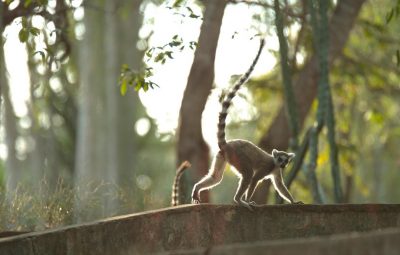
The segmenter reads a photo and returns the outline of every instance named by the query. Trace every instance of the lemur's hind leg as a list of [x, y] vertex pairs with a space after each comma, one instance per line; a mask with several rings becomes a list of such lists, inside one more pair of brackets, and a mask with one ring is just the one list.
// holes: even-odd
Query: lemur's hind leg
[[245, 194], [245, 201], [249, 203], [251, 205], [256, 205], [256, 203], [252, 201], [251, 200], [252, 197], [254, 193], [257, 186], [258, 182], [264, 178], [264, 175], [259, 173], [257, 175], [257, 173], [253, 176], [249, 185], [249, 187], [246, 193]]
[[203, 190], [210, 189], [220, 183], [223, 177], [223, 173], [226, 165], [226, 161], [224, 157], [222, 152], [220, 151], [216, 156], [214, 160], [213, 164], [207, 175], [203, 177], [200, 181], [195, 184], [192, 191], [192, 203], [200, 203], [200, 192]]
[[240, 179], [237, 191], [234, 197], [234, 202], [237, 204], [245, 207], [252, 211], [253, 209], [247, 202], [242, 199], [243, 196], [249, 186], [251, 181], [251, 177], [247, 176], [244, 176]]

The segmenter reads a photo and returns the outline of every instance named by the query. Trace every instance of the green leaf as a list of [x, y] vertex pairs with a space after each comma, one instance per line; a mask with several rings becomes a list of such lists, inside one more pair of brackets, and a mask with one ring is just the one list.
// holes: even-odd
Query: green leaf
[[386, 23], [389, 23], [393, 17], [394, 11], [394, 9], [390, 9], [392, 10], [388, 13], [387, 12], [386, 19]]
[[190, 13], [194, 13], [192, 9], [190, 7], [186, 7], [186, 8]]
[[123, 78], [121, 83], [120, 90], [121, 95], [124, 95], [122, 96], [126, 95], [127, 91], [127, 79], [125, 78]]
[[159, 87], [159, 85], [153, 82], [150, 82], [151, 86], [151, 88], [158, 87]]
[[181, 45], [183, 43], [180, 41], [173, 41], [169, 43], [169, 46], [172, 47], [176, 47]]
[[32, 0], [25, 0], [24, 7], [27, 8], [32, 2]]
[[189, 41], [189, 46], [192, 50], [198, 46], [198, 43], [195, 41], [191, 41], [190, 43]]
[[20, 42], [24, 43], [25, 42], [28, 40], [29, 34], [28, 30], [26, 28], [22, 28], [19, 33], [18, 35], [19, 37]]
[[146, 82], [144, 82], [143, 85], [143, 87], [142, 87], [145, 92], [147, 92], [149, 88], [149, 84]]
[[172, 54], [174, 52], [170, 51], [166, 51], [165, 54], [171, 59], [173, 59]]
[[154, 60], [155, 62], [159, 62], [165, 60], [165, 54], [162, 52], [160, 53], [156, 56]]
[[39, 29], [35, 27], [31, 27], [30, 29], [29, 27], [29, 31], [32, 35], [37, 36], [40, 34], [40, 30]]
[[192, 13], [188, 16], [191, 18], [195, 18], [196, 19], [200, 17], [199, 15], [194, 15], [196, 14]]
[[153, 76], [153, 68], [149, 67], [147, 69], [146, 67], [145, 74], [146, 79], [147, 78]]
[[173, 8], [176, 8], [181, 6], [184, 1], [185, 0], [175, 0], [174, 5], [173, 3]]
[[123, 73], [130, 71], [130, 69], [128, 65], [129, 64], [122, 64], [121, 68], [122, 72], [125, 72]]
[[139, 91], [142, 86], [142, 81], [139, 79], [137, 79], [136, 82], [136, 84], [134, 88], [135, 91]]

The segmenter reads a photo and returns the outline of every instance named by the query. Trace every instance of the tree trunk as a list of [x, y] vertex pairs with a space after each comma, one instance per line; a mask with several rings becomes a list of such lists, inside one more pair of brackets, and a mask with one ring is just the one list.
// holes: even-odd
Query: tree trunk
[[16, 122], [17, 124], [17, 119], [15, 115], [13, 106], [11, 100], [9, 85], [8, 81], [5, 76], [6, 72], [6, 68], [4, 54], [3, 40], [0, 37], [0, 47], [1, 45], [0, 54], [0, 85], [2, 94], [0, 94], [3, 99], [4, 103], [4, 118], [5, 138], [7, 149], [7, 156], [5, 169], [6, 189], [7, 193], [16, 191], [21, 174], [20, 163], [16, 156], [16, 150], [15, 148], [17, 136], [18, 136]]
[[[207, 173], [209, 165], [209, 149], [203, 138], [201, 124], [201, 117], [209, 94], [212, 88], [214, 77], [214, 63], [216, 50], [225, 7], [228, 2], [224, 0], [220, 1], [204, 0], [205, 7], [204, 18], [200, 33], [198, 44], [182, 101], [180, 110], [177, 155], [177, 165], [186, 160], [190, 161], [192, 165], [191, 177], [181, 180], [182, 191], [185, 191], [180, 199], [180, 203], [189, 202], [189, 191], [195, 182]], [[202, 192], [202, 201], [205, 202], [209, 201], [207, 192]]]
[[292, 80], [292, 73], [291, 69], [289, 65], [288, 56], [288, 47], [286, 39], [284, 33], [284, 23], [283, 16], [282, 12], [280, 8], [279, 0], [274, 0], [275, 22], [279, 43], [280, 61], [281, 72], [284, 92], [287, 112], [287, 117], [289, 117], [289, 129], [291, 134], [290, 145], [291, 149], [296, 150], [298, 146], [298, 135], [299, 131], [298, 124], [298, 114], [296, 108], [296, 102], [293, 91]]
[[[0, 51], [0, 72], [2, 72], [0, 75], [1, 75], [0, 80], [0, 114], [1, 112], [2, 101], [1, 99], [2, 91], [2, 87], [5, 81], [5, 76], [3, 71], [5, 71], [4, 67], [5, 67], [4, 48], [4, 43], [2, 37], [0, 40], [1, 53]], [[0, 31], [1, 35], [3, 34], [5, 26], [3, 21], [4, 9], [4, 4], [1, 0], [0, 3]]]
[[[128, 64], [132, 69], [140, 70], [142, 55], [137, 49], [136, 44], [139, 38], [139, 30], [142, 24], [142, 16], [139, 9], [142, 0], [121, 0], [116, 2], [115, 6], [120, 6], [122, 10], [128, 10], [128, 15], [118, 13], [117, 27], [116, 31], [115, 38], [119, 38], [118, 43], [114, 44], [117, 48], [117, 69], [112, 78], [113, 83], [106, 85], [111, 88], [115, 92], [109, 94], [110, 100], [115, 102], [114, 112], [110, 113], [116, 117], [116, 122], [109, 127], [109, 131], [116, 136], [116, 142], [114, 148], [109, 147], [109, 150], [113, 150], [116, 160], [115, 165], [117, 173], [117, 181], [119, 185], [125, 192], [124, 194], [131, 197], [125, 197], [128, 201], [132, 201], [135, 194], [130, 191], [134, 190], [135, 183], [135, 167], [137, 159], [137, 135], [133, 128], [135, 123], [140, 116], [144, 114], [144, 109], [140, 101], [137, 93], [128, 93], [124, 96], [121, 96], [118, 84], [118, 78], [120, 74], [120, 69], [123, 64]], [[128, 211], [123, 212], [128, 214]]]
[[[331, 46], [329, 50], [329, 66], [331, 66], [334, 60], [339, 57], [348, 38], [351, 30], [361, 8], [365, 0], [356, 0], [352, 1], [340, 0], [331, 18], [329, 32], [331, 34], [329, 43]], [[318, 63], [317, 58], [314, 54], [300, 72], [297, 79], [294, 84], [294, 91], [297, 105], [299, 126], [302, 126], [309, 111], [312, 103], [316, 96], [317, 92], [317, 85]], [[282, 106], [269, 129], [261, 139], [258, 145], [269, 153], [273, 148], [284, 150], [288, 148], [288, 144], [290, 137], [290, 132], [286, 116], [286, 111], [285, 106]], [[264, 203], [266, 199], [265, 195], [269, 186], [264, 183], [258, 187], [253, 199], [259, 203]]]
[[[90, 198], [85, 198], [83, 194], [90, 194], [88, 188], [93, 189], [89, 184], [97, 186], [104, 184], [102, 189], [98, 189], [98, 195], [101, 199], [102, 209], [94, 208], [85, 218], [97, 218], [120, 213], [121, 206], [115, 187], [126, 188], [134, 186], [134, 174], [136, 139], [136, 135], [133, 128], [135, 122], [141, 109], [138, 96], [130, 93], [124, 97], [119, 94], [118, 79], [121, 65], [125, 63], [138, 70], [141, 56], [136, 47], [138, 32], [141, 24], [142, 18], [139, 12], [140, 1], [132, 1], [120, 0], [99, 2], [99, 6], [103, 6], [104, 10], [87, 8], [85, 12], [85, 20], [86, 34], [81, 46], [82, 51], [80, 60], [81, 78], [76, 165], [76, 185], [81, 189], [81, 198], [77, 203], [78, 211], [84, 208]], [[123, 194], [132, 196], [133, 192], [125, 192]], [[123, 199], [132, 200], [128, 196]], [[84, 220], [78, 216], [77, 220]]]
[[[102, 96], [104, 80], [104, 68], [103, 64], [105, 60], [104, 52], [102, 43], [104, 36], [103, 26], [104, 22], [104, 13], [100, 11], [87, 8], [85, 11], [84, 23], [86, 28], [84, 40], [81, 42], [79, 58], [80, 82], [80, 89], [78, 99], [77, 141], [76, 155], [75, 184], [80, 193], [76, 195], [80, 198], [76, 203], [76, 211], [79, 211], [89, 205], [89, 198], [85, 196], [90, 193], [90, 189], [89, 184], [99, 185], [102, 180], [105, 171], [103, 162], [101, 160], [107, 153], [101, 153], [100, 148], [104, 150], [102, 140], [106, 133], [101, 134], [104, 130], [101, 121], [102, 115], [106, 115], [104, 107], [104, 99]], [[102, 211], [88, 211], [84, 218], [97, 218], [102, 215]], [[83, 215], [77, 215], [77, 220], [80, 221], [84, 220]]]

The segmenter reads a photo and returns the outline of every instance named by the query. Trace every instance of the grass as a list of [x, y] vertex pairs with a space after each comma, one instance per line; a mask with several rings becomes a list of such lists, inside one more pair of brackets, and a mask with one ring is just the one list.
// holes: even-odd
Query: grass
[[36, 231], [58, 227], [73, 224], [77, 222], [89, 221], [135, 211], [135, 206], [138, 202], [133, 199], [141, 195], [136, 192], [124, 190], [112, 184], [100, 183], [91, 183], [79, 188], [73, 188], [67, 185], [60, 179], [53, 188], [46, 181], [42, 181], [38, 188], [34, 190], [20, 186], [15, 191], [6, 193], [4, 189], [0, 190], [0, 231]]

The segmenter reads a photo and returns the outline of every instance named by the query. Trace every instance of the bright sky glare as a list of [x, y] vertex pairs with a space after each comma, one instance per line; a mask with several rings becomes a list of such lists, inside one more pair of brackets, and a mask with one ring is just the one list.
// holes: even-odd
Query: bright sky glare
[[[217, 128], [217, 118], [220, 107], [218, 101], [218, 97], [222, 89], [229, 88], [231, 75], [243, 74], [249, 67], [259, 47], [259, 42], [257, 38], [251, 40], [249, 39], [260, 31], [265, 33], [266, 28], [253, 29], [252, 15], [257, 11], [257, 7], [240, 4], [238, 5], [228, 5], [225, 12], [216, 55], [215, 72], [215, 81], [216, 87], [210, 96], [203, 114], [202, 124], [204, 137], [214, 152], [217, 150], [216, 136]], [[186, 50], [181, 53], [176, 53], [173, 60], [168, 61], [163, 65], [155, 66], [153, 81], [161, 87], [147, 92], [140, 92], [140, 97], [150, 116], [156, 120], [160, 133], [174, 133], [177, 126], [180, 105], [193, 59], [193, 51]], [[181, 17], [164, 8], [149, 7], [146, 11], [146, 15], [157, 18], [152, 26], [155, 32], [150, 41], [150, 46], [158, 46], [163, 45], [167, 42], [176, 34], [182, 35], [184, 41], [196, 41], [200, 31], [201, 22], [196, 19], [185, 18], [183, 23]], [[272, 38], [268, 38], [266, 46], [254, 71], [253, 76], [264, 74], [271, 70], [276, 63], [275, 59], [269, 51], [271, 49], [276, 50], [278, 46], [278, 41]], [[243, 108], [243, 115], [247, 115], [248, 103], [243, 101], [240, 106], [240, 100], [236, 100], [237, 108]], [[200, 13], [200, 9], [194, 9], [194, 13]], [[149, 29], [144, 26], [143, 30]]]
[[26, 50], [25, 45], [20, 42], [18, 37], [18, 33], [21, 27], [21, 24], [15, 21], [12, 25], [7, 27], [4, 34], [6, 39], [4, 46], [5, 58], [8, 73], [7, 76], [11, 85], [10, 88], [11, 98], [13, 102], [14, 109], [17, 116], [23, 116], [27, 114], [27, 110], [26, 103], [30, 98], [29, 93], [29, 89], [30, 83], [28, 67], [27, 63], [28, 59]]
[[[210, 144], [212, 151], [216, 150], [216, 143], [217, 117], [220, 107], [218, 103], [218, 96], [222, 89], [228, 88], [231, 76], [244, 73], [252, 62], [259, 45], [259, 39], [250, 40], [251, 37], [260, 32], [265, 33], [266, 27], [253, 28], [255, 24], [252, 19], [253, 14], [260, 11], [256, 6], [239, 5], [230, 5], [226, 8], [216, 56], [215, 73], [216, 88], [210, 96], [203, 115], [203, 130], [206, 141]], [[163, 65], [156, 65], [154, 70], [155, 76], [151, 79], [161, 87], [144, 93], [140, 91], [140, 97], [150, 117], [155, 119], [160, 133], [174, 133], [178, 123], [179, 109], [187, 79], [193, 59], [193, 51], [188, 49], [174, 55], [174, 59], [168, 61]], [[27, 111], [26, 102], [30, 100], [29, 91], [30, 80], [28, 75], [27, 56], [24, 44], [20, 43], [18, 37], [19, 25], [17, 21], [6, 30], [5, 56], [11, 87], [12, 98], [17, 116], [26, 115]], [[165, 7], [148, 6], [145, 12], [145, 18], [155, 17], [154, 24], [144, 26], [141, 30], [142, 35], [153, 29], [155, 34], [151, 37], [150, 46], [157, 46], [164, 45], [176, 34], [182, 35], [184, 42], [196, 41], [198, 36], [201, 23], [198, 19], [183, 18]], [[259, 62], [253, 72], [253, 76], [261, 75], [269, 71], [275, 64], [275, 59], [269, 51], [269, 49], [277, 50], [278, 46], [277, 39], [269, 37]], [[248, 103], [238, 100], [235, 106], [243, 111], [243, 115], [247, 115]], [[200, 9], [192, 9], [197, 14], [201, 13]]]

